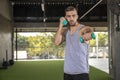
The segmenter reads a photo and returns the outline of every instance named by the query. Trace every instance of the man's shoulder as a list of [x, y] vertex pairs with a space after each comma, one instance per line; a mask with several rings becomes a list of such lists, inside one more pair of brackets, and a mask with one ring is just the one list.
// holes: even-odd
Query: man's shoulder
[[82, 27], [92, 27], [87, 25], [81, 24], [79, 25]]
[[92, 29], [92, 27], [90, 26], [81, 24], [81, 29]]

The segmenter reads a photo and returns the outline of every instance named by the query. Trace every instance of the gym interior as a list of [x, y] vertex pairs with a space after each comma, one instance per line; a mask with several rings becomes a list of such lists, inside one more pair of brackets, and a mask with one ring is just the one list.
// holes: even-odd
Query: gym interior
[[[64, 56], [60, 56], [56, 59], [54, 55], [49, 56], [42, 55], [40, 56], [45, 58], [40, 59], [39, 60], [37, 56], [32, 57], [25, 53], [28, 56], [24, 59], [20, 59], [18, 56], [19, 50], [23, 50], [25, 46], [26, 45], [22, 45], [22, 47], [17, 46], [20, 45], [19, 39], [20, 33], [26, 33], [22, 35], [24, 35], [27, 33], [35, 33], [46, 34], [50, 34], [54, 35], [59, 24], [59, 18], [63, 16], [64, 16], [64, 9], [68, 6], [74, 6], [78, 8], [79, 20], [82, 24], [88, 25], [94, 28], [94, 31], [98, 34], [100, 34], [96, 32], [105, 33], [106, 35], [107, 41], [105, 46], [100, 49], [96, 48], [97, 47], [91, 49], [96, 53], [101, 52], [106, 52], [101, 49], [107, 49], [107, 56], [101, 58], [101, 57], [95, 55], [91, 56], [90, 61], [90, 80], [119, 80], [120, 78], [119, 73], [120, 75], [120, 54], [120, 50], [118, 46], [120, 45], [120, 14], [120, 0], [0, 0], [0, 53], [0, 80], [31, 80], [35, 79], [38, 80], [62, 80], [62, 75]], [[91, 65], [101, 64], [99, 63], [102, 62], [101, 66], [106, 66], [107, 68], [107, 72], [102, 71], [94, 66]], [[40, 48], [42, 52], [47, 51], [48, 51], [49, 46], [48, 48]], [[42, 40], [44, 39], [40, 39], [45, 43], [46, 43], [48, 39]], [[34, 52], [34, 49], [26, 49], [29, 51]], [[55, 45], [54, 47], [54, 52], [56, 52]], [[33, 39], [34, 37], [33, 38], [29, 38], [29, 40]], [[98, 45], [97, 42], [95, 45], [99, 46]], [[62, 45], [60, 49], [64, 47]], [[103, 62], [105, 58], [106, 62]], [[54, 44], [51, 43], [51, 45], [54, 45]], [[60, 55], [64, 55], [62, 54], [57, 54]], [[52, 53], [53, 49], [51, 49]], [[37, 58], [37, 59], [33, 59], [33, 58]], [[24, 52], [20, 51], [23, 53], [20, 54], [24, 53]], [[27, 43], [22, 43], [25, 44]], [[42, 42], [41, 45], [43, 44]], [[43, 59], [46, 58], [48, 59]]]

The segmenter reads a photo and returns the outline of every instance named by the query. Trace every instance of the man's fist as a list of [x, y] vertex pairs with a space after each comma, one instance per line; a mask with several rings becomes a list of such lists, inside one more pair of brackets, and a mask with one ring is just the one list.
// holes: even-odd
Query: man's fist
[[93, 29], [92, 28], [88, 26], [85, 26], [81, 28], [79, 34], [80, 32], [80, 37], [82, 37], [84, 41], [88, 41], [92, 39], [91, 33], [92, 34], [93, 33]]

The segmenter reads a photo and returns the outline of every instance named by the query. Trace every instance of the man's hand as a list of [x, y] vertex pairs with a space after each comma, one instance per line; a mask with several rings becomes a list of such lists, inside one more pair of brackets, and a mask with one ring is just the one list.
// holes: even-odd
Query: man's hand
[[58, 25], [63, 26], [64, 26], [63, 23], [63, 22], [65, 19], [65, 17], [61, 17], [60, 20], [60, 24]]
[[88, 26], [85, 26], [81, 28], [79, 34], [80, 32], [80, 35], [83, 39], [84, 41], [88, 41], [92, 39], [91, 34], [93, 33], [93, 29], [92, 28]]

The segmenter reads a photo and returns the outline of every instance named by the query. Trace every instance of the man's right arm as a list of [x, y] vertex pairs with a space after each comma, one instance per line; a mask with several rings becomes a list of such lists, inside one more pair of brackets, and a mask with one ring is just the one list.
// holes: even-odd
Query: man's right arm
[[55, 45], [60, 45], [65, 39], [65, 35], [64, 37], [65, 33], [66, 30], [61, 27], [59, 27], [55, 35], [55, 40], [54, 41]]
[[63, 26], [62, 21], [66, 18], [63, 17], [61, 18], [60, 19], [59, 27], [55, 35], [55, 40], [54, 41], [55, 45], [59, 45], [63, 42], [64, 38], [64, 35], [63, 37], [65, 30], [64, 31]]

